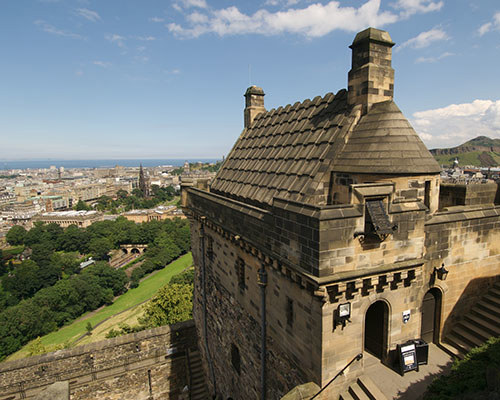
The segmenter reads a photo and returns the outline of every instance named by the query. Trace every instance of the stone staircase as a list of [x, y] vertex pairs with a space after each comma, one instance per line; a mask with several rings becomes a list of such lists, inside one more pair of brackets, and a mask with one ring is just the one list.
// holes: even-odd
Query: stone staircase
[[350, 385], [349, 388], [340, 394], [339, 400], [387, 400], [387, 398], [375, 384], [368, 376], [360, 376], [355, 383]]
[[193, 351], [188, 349], [188, 366], [190, 382], [190, 393], [189, 400], [205, 400], [209, 399], [205, 378], [200, 355], [198, 350]]
[[453, 328], [449, 334], [445, 337], [444, 342], [450, 345], [453, 348], [447, 347], [454, 355], [461, 359], [474, 347], [481, 346], [490, 336], [500, 336], [500, 282], [497, 282], [472, 308]]

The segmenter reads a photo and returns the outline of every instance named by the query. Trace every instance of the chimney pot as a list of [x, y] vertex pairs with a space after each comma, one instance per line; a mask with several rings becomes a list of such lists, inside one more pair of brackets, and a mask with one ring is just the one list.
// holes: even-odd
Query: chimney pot
[[255, 86], [250, 86], [246, 91], [244, 95], [245, 99], [244, 122], [244, 127], [247, 128], [251, 125], [256, 116], [262, 112], [265, 112], [266, 110], [264, 106], [264, 98], [265, 94], [262, 88]]
[[388, 32], [373, 28], [369, 28], [357, 34], [351, 46], [349, 46], [352, 50], [352, 67], [348, 75], [348, 103], [353, 106], [356, 105], [362, 105], [362, 113], [364, 114], [368, 112], [372, 104], [393, 99], [394, 81], [394, 71], [391, 66], [392, 60], [392, 48], [395, 44], [392, 40]]

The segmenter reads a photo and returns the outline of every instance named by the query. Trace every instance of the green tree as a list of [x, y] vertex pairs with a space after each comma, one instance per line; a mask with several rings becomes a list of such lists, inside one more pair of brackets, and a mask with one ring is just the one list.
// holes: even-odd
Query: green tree
[[24, 241], [26, 237], [27, 233], [26, 229], [23, 227], [18, 225], [14, 225], [8, 232], [6, 236], [6, 239], [9, 244], [13, 246], [17, 245], [21, 245], [24, 244]]
[[57, 248], [66, 252], [71, 252], [78, 251], [83, 254], [88, 252], [89, 250], [88, 246], [91, 239], [91, 234], [85, 229], [78, 228], [76, 225], [71, 225], [66, 228], [62, 235], [60, 236], [58, 241]]
[[92, 335], [93, 327], [89, 320], [86, 325], [87, 336], [88, 335]]
[[37, 337], [37, 338], [30, 343], [27, 347], [27, 352], [29, 357], [37, 355], [44, 354], [48, 351], [47, 350], [46, 348], [42, 343], [40, 336]]
[[9, 292], [18, 299], [25, 299], [30, 297], [40, 289], [42, 285], [39, 275], [40, 275], [40, 268], [33, 260], [26, 260], [17, 266], [11, 274], [4, 275], [2, 279], [2, 284], [5, 290]]
[[89, 246], [89, 250], [92, 255], [98, 260], [105, 260], [109, 259], [108, 254], [112, 248], [112, 244], [108, 238], [104, 237], [95, 238], [90, 241]]
[[122, 189], [121, 189], [117, 191], [117, 198], [120, 199], [124, 199], [128, 196], [128, 192]]
[[139, 322], [143, 325], [149, 327], [155, 327], [184, 321], [192, 318], [192, 307], [193, 285], [169, 284], [160, 289], [155, 297], [145, 304], [144, 309], [144, 316], [140, 318]]
[[31, 248], [34, 244], [43, 244], [47, 247], [54, 248], [55, 244], [51, 242], [51, 235], [47, 232], [45, 223], [40, 222], [36, 222], [33, 228], [30, 229], [27, 233], [24, 242], [25, 245]]
[[82, 200], [79, 200], [75, 207], [75, 210], [78, 211], [86, 211], [91, 210], [91, 207], [86, 204], [87, 203]]
[[118, 295], [124, 292], [126, 283], [129, 282], [126, 273], [122, 270], [117, 270], [109, 266], [109, 264], [105, 262], [97, 262], [97, 263], [88, 267], [83, 271], [81, 275], [90, 275], [94, 276], [98, 278], [98, 283], [101, 287], [108, 288], [112, 290], [113, 295]]

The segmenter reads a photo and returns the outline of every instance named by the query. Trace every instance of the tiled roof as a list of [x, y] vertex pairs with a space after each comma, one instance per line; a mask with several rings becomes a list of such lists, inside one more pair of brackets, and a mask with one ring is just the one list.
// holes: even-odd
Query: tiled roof
[[259, 114], [248, 128], [243, 131], [211, 185], [211, 192], [252, 203], [271, 205], [274, 197], [309, 203], [318, 201], [319, 196], [325, 196], [324, 182], [328, 181], [332, 171], [350, 173], [399, 174], [431, 174], [440, 172], [439, 166], [394, 102], [390, 101], [374, 104], [370, 111], [354, 125], [356, 113], [349, 112], [347, 104], [347, 91], [341, 90], [336, 95], [329, 93], [322, 97], [317, 97]]
[[322, 97], [318, 96], [311, 100], [307, 100], [259, 114], [248, 129], [244, 130], [226, 160], [211, 186], [211, 191], [221, 194], [262, 203], [271, 204], [273, 197], [282, 197], [294, 200], [302, 200], [308, 195], [314, 194], [314, 178], [320, 173], [325, 172], [332, 156], [331, 152], [332, 146], [341, 128], [350, 119], [346, 113], [347, 92], [343, 90], [335, 94], [329, 93]]
[[392, 100], [379, 103], [375, 103], [367, 114], [362, 117], [350, 135], [344, 148], [336, 155], [332, 167], [332, 171], [351, 173], [399, 174], [418, 174], [439, 173], [441, 170], [439, 165], [424, 144], [397, 106]]

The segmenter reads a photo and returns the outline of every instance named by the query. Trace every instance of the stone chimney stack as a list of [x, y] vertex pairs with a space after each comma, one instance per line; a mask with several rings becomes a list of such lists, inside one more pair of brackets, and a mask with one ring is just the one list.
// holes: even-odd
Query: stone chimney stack
[[264, 104], [264, 96], [265, 94], [262, 88], [255, 86], [250, 86], [246, 91], [244, 96], [246, 100], [245, 99], [244, 122], [244, 127], [248, 128], [259, 113], [266, 111]]
[[352, 67], [348, 74], [348, 102], [351, 106], [362, 104], [362, 113], [365, 114], [370, 110], [372, 104], [393, 99], [394, 81], [394, 71], [391, 66], [392, 56], [392, 48], [394, 44], [388, 32], [372, 28], [369, 28], [357, 34], [351, 46], [349, 46], [352, 50]]

